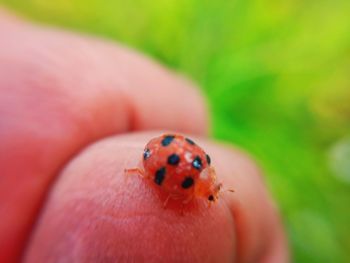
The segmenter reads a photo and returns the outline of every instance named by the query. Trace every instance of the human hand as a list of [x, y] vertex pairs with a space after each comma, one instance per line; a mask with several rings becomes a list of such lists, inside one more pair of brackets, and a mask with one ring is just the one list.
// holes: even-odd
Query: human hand
[[[213, 142], [207, 138], [208, 115], [202, 97], [193, 85], [146, 58], [126, 48], [85, 36], [79, 36], [62, 31], [31, 25], [4, 14], [0, 18], [0, 201], [0, 257], [3, 262], [11, 262], [21, 259], [25, 262], [276, 262], [287, 262], [287, 248], [281, 224], [270, 197], [265, 188], [260, 172], [249, 158], [236, 149]], [[217, 203], [209, 208], [203, 207], [198, 211], [189, 212], [182, 216], [171, 209], [164, 210], [161, 202], [150, 188], [138, 176], [125, 178], [124, 169], [137, 165], [144, 146], [150, 138], [160, 135], [165, 131], [173, 131], [189, 134], [210, 154], [219, 179], [225, 186], [234, 188], [236, 193], [224, 193]]]

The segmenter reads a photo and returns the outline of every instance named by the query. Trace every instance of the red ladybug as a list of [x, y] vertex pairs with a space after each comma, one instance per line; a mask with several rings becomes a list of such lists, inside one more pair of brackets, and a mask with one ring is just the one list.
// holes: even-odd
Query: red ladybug
[[189, 202], [194, 198], [199, 197], [205, 198], [209, 202], [215, 202], [218, 198], [218, 194], [221, 188], [222, 184], [216, 182], [216, 176], [214, 168], [211, 165], [211, 161], [209, 155], [200, 147], [190, 139], [178, 134], [167, 134], [152, 139], [146, 144], [143, 154], [143, 168], [126, 169], [126, 174], [138, 173], [143, 179], [151, 180], [154, 185], [169, 195], [164, 204], [165, 207], [169, 198], [183, 201], [183, 205]]

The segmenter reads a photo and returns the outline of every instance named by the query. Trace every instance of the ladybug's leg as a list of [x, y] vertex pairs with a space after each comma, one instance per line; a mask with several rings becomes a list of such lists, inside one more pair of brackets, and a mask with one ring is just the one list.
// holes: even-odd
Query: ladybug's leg
[[181, 206], [181, 213], [180, 211], [182, 217], [183, 216], [185, 215], [184, 210], [184, 203], [182, 203]]
[[208, 205], [208, 208], [210, 208], [212, 204], [212, 202], [211, 201], [207, 201]]
[[209, 174], [212, 181], [215, 182], [216, 180], [216, 172], [214, 168], [213, 167], [209, 167]]
[[185, 199], [181, 202], [185, 205], [189, 203], [191, 200], [192, 202], [192, 200], [194, 196], [193, 194], [190, 195]]
[[137, 168], [126, 169], [124, 170], [125, 174], [129, 176], [129, 175], [133, 175], [136, 174], [143, 178], [146, 177], [145, 173], [142, 169], [137, 167]]
[[185, 213], [184, 212], [185, 205], [186, 205], [193, 200], [194, 196], [192, 193], [191, 195], [190, 195], [185, 199], [182, 201], [181, 206], [181, 214], [183, 217]]
[[165, 200], [163, 204], [163, 208], [165, 209], [168, 203], [168, 202], [170, 199], [171, 197], [173, 200], [177, 200], [181, 198], [181, 197], [175, 194], [169, 194]]
[[165, 200], [163, 204], [163, 208], [165, 209], [167, 205], [170, 198], [171, 198], [171, 194], [169, 194]]

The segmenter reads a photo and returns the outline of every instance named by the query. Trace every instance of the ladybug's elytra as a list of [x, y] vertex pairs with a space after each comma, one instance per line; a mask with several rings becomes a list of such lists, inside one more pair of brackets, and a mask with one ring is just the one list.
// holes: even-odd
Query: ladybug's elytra
[[126, 174], [137, 173], [142, 177], [153, 182], [157, 186], [169, 196], [163, 205], [165, 206], [169, 198], [180, 200], [185, 204], [189, 202], [196, 197], [200, 197], [204, 198], [210, 202], [214, 202], [218, 199], [218, 195], [221, 188], [222, 184], [216, 182], [216, 176], [214, 168], [211, 165], [211, 160], [208, 154], [200, 147], [190, 139], [180, 135], [166, 134], [150, 140], [145, 147], [143, 154], [143, 168], [126, 169]]

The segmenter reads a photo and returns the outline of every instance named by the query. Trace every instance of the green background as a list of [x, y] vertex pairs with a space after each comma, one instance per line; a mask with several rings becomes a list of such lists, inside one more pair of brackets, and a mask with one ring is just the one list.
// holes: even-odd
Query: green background
[[229, 1], [173, 0], [140, 1], [84, 0], [0, 0], [5, 5], [28, 17], [44, 22], [117, 40], [146, 53], [172, 68], [185, 74], [196, 81], [208, 96], [213, 116], [213, 133], [215, 137], [229, 141], [249, 151], [258, 161], [264, 169], [268, 186], [279, 204], [289, 236], [295, 262], [350, 262], [350, 60], [350, 0], [317, 1], [308, 0], [282, 1], [237, 0]]

